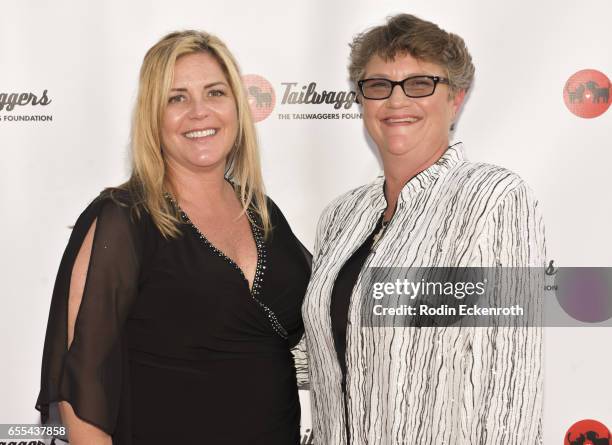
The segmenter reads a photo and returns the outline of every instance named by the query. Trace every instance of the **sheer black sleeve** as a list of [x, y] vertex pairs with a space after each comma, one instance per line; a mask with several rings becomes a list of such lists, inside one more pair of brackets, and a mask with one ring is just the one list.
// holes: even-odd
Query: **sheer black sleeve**
[[[308, 351], [303, 326], [300, 329], [290, 335], [288, 340], [296, 371], [296, 378], [299, 389], [309, 389]], [[312, 264], [312, 255], [306, 247], [301, 242], [293, 232], [283, 213], [272, 199], [268, 198], [267, 202], [271, 217], [276, 230], [286, 229], [290, 235], [289, 239], [291, 244], [288, 248], [293, 249], [298, 257], [301, 258], [305, 273], [310, 277]], [[274, 229], [272, 235], [274, 237]]]
[[[50, 403], [65, 401], [70, 403], [78, 417], [112, 435], [117, 427], [118, 412], [122, 403], [123, 386], [127, 385], [126, 343], [122, 334], [130, 308], [137, 292], [141, 249], [136, 226], [130, 215], [130, 208], [108, 198], [98, 198], [80, 216], [74, 228], [61, 262], [53, 293], [44, 347], [42, 365], [41, 388], [36, 407], [41, 413], [43, 423], [48, 419]], [[68, 349], [68, 303], [72, 269], [84, 239], [95, 220], [96, 225], [84, 290], [75, 323], [73, 341]]]

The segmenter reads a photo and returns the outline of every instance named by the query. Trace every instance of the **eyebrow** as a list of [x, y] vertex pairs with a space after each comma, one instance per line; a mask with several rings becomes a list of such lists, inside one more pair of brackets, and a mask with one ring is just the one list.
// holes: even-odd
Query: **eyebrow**
[[[408, 74], [406, 77], [402, 77], [405, 79], [406, 78], [420, 76], [435, 76], [435, 74], [421, 72], [419, 73], [412, 73]], [[369, 75], [365, 78], [379, 78], [390, 79], [390, 76], [389, 76], [385, 74], [378, 73], [374, 73], [374, 74]]]
[[[206, 89], [219, 85], [229, 86], [223, 81], [216, 81], [218, 82], [214, 82], [204, 85], [204, 87], [202, 88]], [[171, 91], [187, 92], [187, 88], [179, 87], [175, 88], [171, 88], [170, 92]]]

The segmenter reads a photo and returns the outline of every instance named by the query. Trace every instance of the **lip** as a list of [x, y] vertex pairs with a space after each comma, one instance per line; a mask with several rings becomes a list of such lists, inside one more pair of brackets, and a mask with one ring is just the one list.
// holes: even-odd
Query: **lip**
[[404, 114], [406, 115], [397, 115], [387, 116], [380, 120], [382, 123], [389, 126], [406, 126], [415, 124], [419, 122], [422, 118], [418, 116], [410, 115]]
[[[189, 140], [194, 141], [202, 140], [207, 139], [213, 137], [217, 135], [219, 131], [219, 128], [215, 127], [204, 127], [202, 128], [196, 128], [190, 129], [182, 133], [183, 137], [184, 137]], [[215, 133], [197, 137], [190, 137], [186, 136], [190, 133], [197, 132], [208, 132], [212, 130]]]

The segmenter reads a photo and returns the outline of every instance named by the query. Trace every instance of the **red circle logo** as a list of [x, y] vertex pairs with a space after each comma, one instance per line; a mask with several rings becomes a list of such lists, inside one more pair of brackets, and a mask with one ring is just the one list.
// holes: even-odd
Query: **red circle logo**
[[248, 74], [243, 76], [243, 80], [248, 97], [251, 111], [255, 122], [259, 122], [267, 118], [272, 112], [274, 108], [276, 99], [274, 90], [271, 84], [264, 77], [254, 74]]
[[612, 445], [612, 442], [610, 432], [606, 426], [596, 420], [586, 419], [573, 424], [567, 432], [564, 439], [564, 445]]
[[567, 81], [564, 87], [563, 94], [565, 105], [573, 114], [583, 118], [592, 118], [597, 117], [606, 112], [611, 103], [611, 83], [607, 76], [599, 71], [591, 69], [586, 69], [574, 73]]

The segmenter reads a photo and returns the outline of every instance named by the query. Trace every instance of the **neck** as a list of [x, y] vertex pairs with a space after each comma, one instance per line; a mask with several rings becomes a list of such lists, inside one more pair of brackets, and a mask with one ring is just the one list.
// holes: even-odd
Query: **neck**
[[209, 208], [213, 208], [219, 205], [236, 196], [235, 195], [231, 186], [225, 179], [224, 175], [225, 171], [225, 164], [216, 166], [208, 170], [196, 171], [191, 170], [179, 165], [173, 164], [169, 162], [167, 167], [169, 184], [176, 198], [182, 206], [199, 206], [203, 205]]
[[448, 141], [444, 141], [443, 143], [439, 144], [438, 148], [433, 150], [415, 150], [403, 155], [399, 156], [387, 153], [383, 157], [383, 164], [385, 180], [385, 186], [384, 190], [387, 203], [387, 208], [385, 211], [385, 219], [389, 219], [394, 213], [399, 195], [406, 184], [415, 176], [437, 162], [444, 153], [448, 147]]

